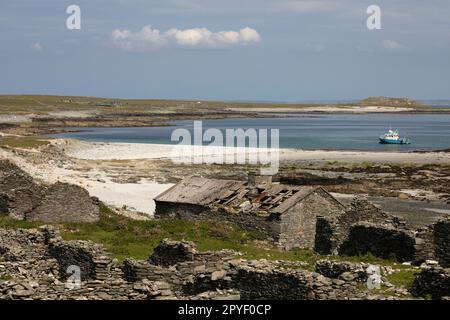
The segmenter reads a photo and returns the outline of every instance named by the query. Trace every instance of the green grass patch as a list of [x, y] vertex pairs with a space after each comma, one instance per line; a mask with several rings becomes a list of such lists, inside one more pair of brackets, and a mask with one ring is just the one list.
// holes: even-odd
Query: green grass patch
[[0, 275], [0, 281], [5, 281], [12, 280], [13, 278], [13, 277], [6, 275]]
[[391, 283], [396, 287], [403, 287], [409, 289], [412, 285], [415, 278], [415, 274], [419, 271], [417, 270], [412, 270], [410, 266], [401, 266], [401, 270], [389, 275], [386, 275], [386, 277], [389, 281]]
[[174, 240], [186, 240], [195, 242], [200, 251], [227, 249], [239, 250], [245, 248], [245, 245], [255, 240], [263, 239], [261, 235], [254, 233], [242, 231], [222, 222], [197, 222], [178, 220], [158, 220], [140, 221], [132, 220], [114, 213], [104, 205], [101, 209], [101, 217], [98, 222], [89, 224], [83, 223], [71, 223], [60, 226], [63, 238], [69, 240], [74, 240], [78, 239], [89, 240], [102, 244], [120, 260], [129, 257], [145, 260], [162, 239], [168, 238]]
[[12, 148], [23, 148], [28, 149], [37, 148], [44, 145], [48, 145], [50, 141], [37, 137], [5, 137], [0, 139], [0, 146], [4, 146]]

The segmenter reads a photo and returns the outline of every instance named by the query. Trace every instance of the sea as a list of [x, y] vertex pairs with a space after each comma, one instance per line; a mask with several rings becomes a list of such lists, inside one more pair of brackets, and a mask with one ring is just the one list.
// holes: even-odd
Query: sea
[[[267, 129], [270, 137], [271, 129], [279, 129], [279, 148], [285, 148], [311, 150], [353, 150], [376, 151], [393, 151], [404, 152], [416, 150], [422, 151], [450, 149], [450, 114], [384, 114], [308, 114], [286, 115], [282, 117], [270, 118], [202, 120], [202, 130], [213, 129], [219, 129], [225, 136], [226, 129], [255, 129], [258, 134], [263, 129]], [[106, 142], [163, 144], [175, 144], [179, 142], [170, 140], [175, 129], [185, 129], [189, 131], [193, 140], [194, 120], [184, 120], [182, 121], [171, 121], [169, 126], [155, 127], [101, 128], [70, 128], [74, 131], [52, 135], [50, 137], [63, 138], [72, 138], [89, 141]], [[379, 143], [379, 136], [386, 132], [389, 128], [398, 130], [401, 137], [410, 138], [411, 144], [406, 145], [388, 145]], [[204, 141], [204, 145], [210, 144]]]

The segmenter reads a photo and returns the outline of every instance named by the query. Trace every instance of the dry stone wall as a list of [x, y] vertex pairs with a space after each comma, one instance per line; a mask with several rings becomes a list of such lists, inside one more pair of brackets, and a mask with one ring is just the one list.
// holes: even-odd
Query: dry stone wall
[[434, 226], [434, 240], [435, 254], [436, 260], [438, 260], [440, 265], [444, 267], [450, 267], [450, 217], [449, 217], [437, 222]]
[[436, 266], [430, 266], [424, 265], [421, 270], [421, 271], [416, 277], [412, 286], [411, 292], [414, 296], [429, 297], [431, 296], [434, 299], [440, 299], [444, 297], [450, 297], [450, 268], [444, 268]]
[[15, 219], [22, 220], [53, 222], [93, 222], [99, 220], [99, 206], [98, 199], [91, 198], [86, 190], [78, 186], [64, 183], [58, 183], [54, 184], [49, 187], [35, 182], [33, 178], [10, 161], [6, 160], [0, 160], [0, 214], [9, 216]]
[[8, 215], [16, 219], [24, 219], [26, 214], [32, 211], [38, 205], [46, 190], [46, 188], [35, 183], [32, 177], [8, 160], [0, 160], [0, 214]]
[[414, 260], [415, 254], [415, 240], [413, 234], [406, 230], [401, 230], [388, 226], [377, 225], [370, 223], [364, 222], [353, 225], [350, 229], [348, 237], [341, 245], [339, 249], [339, 254], [351, 256], [363, 255], [369, 253], [385, 259], [395, 259], [401, 262]]
[[49, 187], [44, 197], [33, 211], [26, 215], [26, 220], [34, 221], [53, 222], [96, 222], [99, 218], [99, 207], [86, 190], [78, 186], [65, 183], [59, 183], [59, 182]]
[[157, 218], [173, 218], [192, 221], [226, 221], [240, 227], [241, 229], [249, 231], [255, 231], [261, 233], [269, 239], [276, 241], [278, 240], [280, 227], [279, 226], [279, 221], [272, 216], [266, 215], [259, 215], [241, 212], [231, 213], [219, 208], [212, 209], [204, 206], [187, 204], [175, 204], [157, 201], [155, 216]]

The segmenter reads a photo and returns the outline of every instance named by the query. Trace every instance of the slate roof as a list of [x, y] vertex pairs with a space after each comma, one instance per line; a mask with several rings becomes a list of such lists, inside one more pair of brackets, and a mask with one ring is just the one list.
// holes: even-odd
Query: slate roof
[[340, 204], [339, 202], [321, 187], [303, 186], [297, 186], [278, 184], [271, 184], [267, 185], [263, 188], [259, 187], [257, 195], [249, 196], [250, 192], [247, 182], [231, 180], [209, 179], [194, 177], [182, 181], [164, 192], [155, 198], [155, 201], [206, 206], [220, 206], [224, 207], [235, 208], [239, 211], [242, 205], [246, 202], [252, 205], [252, 210], [266, 212], [271, 212], [281, 214], [287, 211], [290, 207], [306, 198], [307, 196], [316, 191], [324, 192], [326, 196]]

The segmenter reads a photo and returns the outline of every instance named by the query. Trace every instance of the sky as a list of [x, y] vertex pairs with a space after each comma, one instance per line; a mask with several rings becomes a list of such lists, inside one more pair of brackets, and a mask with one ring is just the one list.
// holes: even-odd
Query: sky
[[[0, 94], [52, 94], [126, 98], [185, 99], [295, 102], [317, 100], [351, 100], [374, 96], [408, 97], [415, 99], [450, 99], [450, 0], [440, 0], [233, 0], [16, 0], [12, 1], [0, 0]], [[367, 7], [377, 4], [381, 10], [381, 30], [367, 29]], [[81, 29], [68, 29], [66, 22], [70, 15], [66, 11], [70, 5], [77, 5], [81, 11]]]

